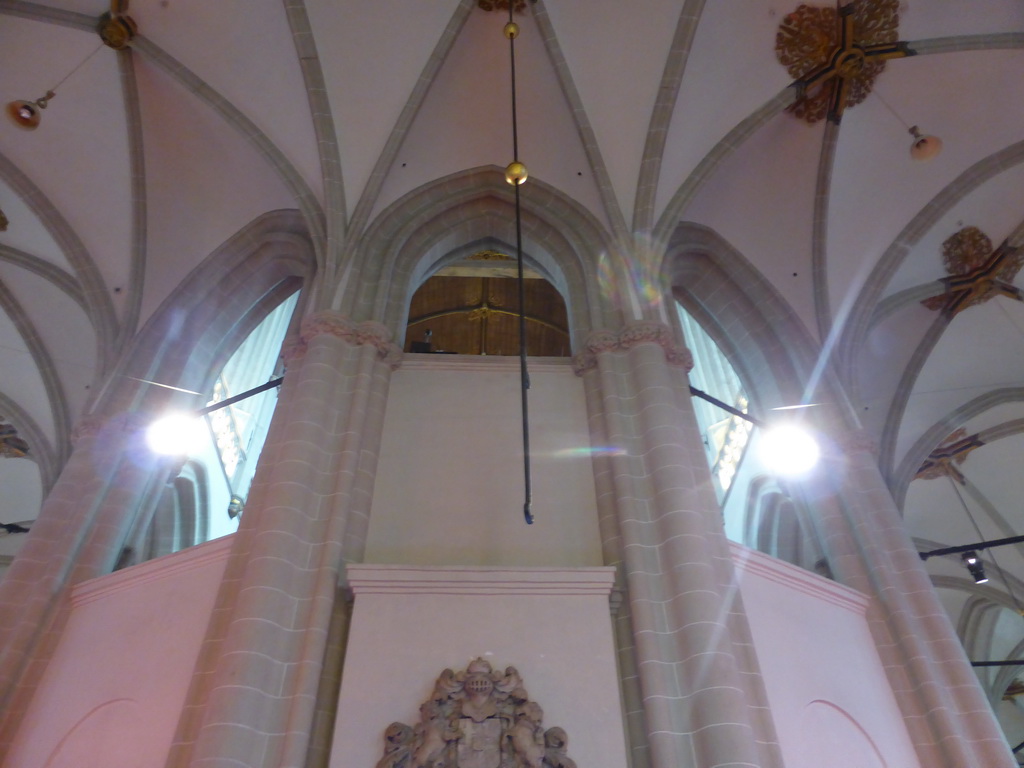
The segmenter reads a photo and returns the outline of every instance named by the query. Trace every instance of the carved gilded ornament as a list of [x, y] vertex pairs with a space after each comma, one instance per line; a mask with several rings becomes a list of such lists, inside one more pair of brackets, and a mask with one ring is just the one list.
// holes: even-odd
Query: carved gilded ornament
[[[478, 7], [485, 11], [508, 11], [509, 4], [508, 0], [478, 0]], [[514, 12], [521, 13], [526, 9], [526, 0], [514, 0]], [[531, 2], [536, 2], [536, 0], [531, 0]]]
[[916, 473], [915, 479], [932, 479], [945, 477], [951, 478], [962, 485], [966, 485], [966, 478], [956, 465], [962, 465], [970, 453], [977, 448], [985, 444], [980, 438], [979, 433], [967, 436], [965, 428], [960, 428], [949, 435], [936, 449], [932, 451]]
[[968, 225], [943, 242], [942, 253], [944, 267], [950, 276], [939, 280], [945, 285], [945, 292], [922, 301], [925, 307], [935, 310], [941, 310], [953, 316], [969, 307], [981, 304], [998, 295], [1021, 300], [1021, 291], [1012, 284], [1024, 261], [1024, 251], [1005, 242], [994, 251], [990, 238], [976, 227]]
[[12, 425], [8, 423], [0, 421], [0, 457], [15, 458], [25, 457], [29, 451], [29, 445], [25, 440], [18, 436], [16, 428]]
[[484, 250], [473, 254], [467, 259], [471, 261], [514, 261], [515, 259], [510, 256], [494, 250]]
[[819, 7], [802, 4], [785, 16], [778, 29], [775, 48], [777, 58], [794, 79], [799, 90], [799, 98], [789, 109], [798, 117], [812, 123], [827, 117], [837, 122], [845, 108], [862, 102], [870, 92], [887, 59], [909, 55], [909, 51], [904, 44], [898, 42], [898, 0], [860, 0], [840, 7]]
[[543, 730], [543, 711], [537, 703], [530, 700], [515, 667], [507, 667], [504, 672], [494, 670], [488, 660], [477, 658], [458, 674], [447, 668], [437, 679], [432, 696], [420, 706], [420, 722], [411, 727], [398, 721], [389, 725], [384, 734], [384, 753], [376, 768], [577, 768], [567, 753], [568, 737], [563, 729], [556, 727]]

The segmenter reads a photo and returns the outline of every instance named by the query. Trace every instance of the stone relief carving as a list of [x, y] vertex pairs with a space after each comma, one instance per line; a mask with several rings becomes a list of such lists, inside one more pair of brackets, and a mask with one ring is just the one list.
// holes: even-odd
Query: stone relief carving
[[562, 728], [554, 727], [545, 730], [542, 725], [543, 712], [539, 704], [529, 699], [520, 676], [514, 667], [507, 667], [504, 672], [494, 670], [487, 660], [478, 657], [463, 671], [455, 673], [450, 669], [444, 670], [436, 681], [432, 696], [420, 706], [420, 722], [413, 727], [394, 721], [384, 732], [384, 753], [375, 768], [576, 768], [576, 764], [567, 754], [568, 737]]

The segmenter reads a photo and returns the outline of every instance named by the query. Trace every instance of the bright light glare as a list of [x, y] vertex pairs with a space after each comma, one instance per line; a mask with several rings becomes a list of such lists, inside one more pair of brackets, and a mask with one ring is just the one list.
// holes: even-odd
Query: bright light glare
[[148, 428], [146, 434], [147, 443], [153, 452], [164, 455], [186, 455], [195, 451], [201, 444], [203, 435], [201, 419], [194, 414], [184, 413], [173, 413], [154, 421]]
[[802, 475], [816, 465], [820, 455], [819, 446], [813, 437], [806, 431], [792, 424], [773, 426], [765, 431], [761, 438], [760, 451], [761, 458], [769, 470], [776, 474], [789, 476]]

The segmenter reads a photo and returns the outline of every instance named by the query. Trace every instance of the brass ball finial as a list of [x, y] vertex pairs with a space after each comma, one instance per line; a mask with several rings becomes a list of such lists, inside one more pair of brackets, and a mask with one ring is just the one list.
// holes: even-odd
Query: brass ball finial
[[503, 33], [506, 38], [511, 40], [518, 37], [520, 29], [518, 24], [510, 21], [504, 26]]
[[507, 183], [514, 185], [521, 185], [528, 179], [528, 172], [526, 166], [518, 161], [514, 161], [506, 167], [505, 176]]

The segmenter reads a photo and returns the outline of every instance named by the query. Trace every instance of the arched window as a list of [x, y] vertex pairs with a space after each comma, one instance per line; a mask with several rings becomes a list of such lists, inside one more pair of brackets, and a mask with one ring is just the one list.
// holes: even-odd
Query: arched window
[[[170, 479], [154, 501], [151, 508], [140, 513], [117, 564], [120, 568], [174, 552], [234, 532], [238, 524], [277, 401], [277, 389], [272, 389], [207, 414], [207, 437], [176, 477]], [[280, 372], [280, 351], [297, 305], [298, 293], [294, 294], [269, 313], [238, 347], [215, 378], [206, 403], [211, 405], [235, 396], [266, 382]]]
[[[744, 419], [729, 414], [711, 403], [695, 398], [693, 402], [697, 421], [701, 431], [706, 454], [721, 502], [731, 485], [749, 442], [752, 424]], [[691, 384], [746, 413], [748, 398], [742, 384], [731, 364], [714, 341], [680, 304], [676, 306], [686, 342], [694, 358], [694, 367], [690, 373]]]
[[[278, 390], [274, 388], [214, 411], [207, 416], [211, 439], [210, 449], [205, 454], [209, 478], [210, 537], [215, 538], [235, 530], [247, 496], [277, 401]], [[259, 324], [233, 354], [215, 379], [208, 404], [215, 404], [263, 384], [280, 373], [280, 351], [299, 298], [297, 293], [284, 301]]]

